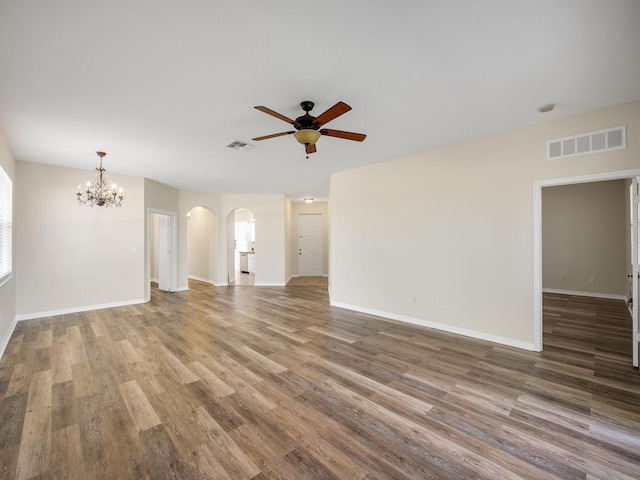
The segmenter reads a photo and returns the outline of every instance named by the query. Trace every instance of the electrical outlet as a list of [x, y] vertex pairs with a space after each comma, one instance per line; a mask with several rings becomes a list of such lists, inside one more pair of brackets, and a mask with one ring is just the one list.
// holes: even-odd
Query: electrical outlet
[[417, 303], [418, 299], [417, 296], [412, 296], [412, 301], [413, 303]]
[[444, 308], [446, 306], [446, 302], [445, 299], [440, 299], [439, 303], [439, 307], [442, 308]]
[[88, 294], [89, 290], [88, 287], [84, 287], [84, 294]]
[[563, 273], [560, 274], [560, 279], [563, 280], [565, 280], [565, 274]]
[[588, 282], [590, 283], [594, 283], [595, 281], [595, 277], [593, 276], [589, 276], [588, 278]]

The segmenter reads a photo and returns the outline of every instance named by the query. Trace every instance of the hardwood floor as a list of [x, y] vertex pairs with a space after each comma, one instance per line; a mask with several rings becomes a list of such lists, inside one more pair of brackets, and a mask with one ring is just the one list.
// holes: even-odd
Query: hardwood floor
[[630, 366], [630, 319], [623, 302], [545, 295], [545, 352], [537, 354], [330, 307], [325, 287], [216, 287], [192, 280], [190, 292], [166, 293], [154, 290], [151, 303], [20, 322], [0, 363], [0, 478], [155, 479], [334, 479], [529, 478], [640, 479], [640, 374]]

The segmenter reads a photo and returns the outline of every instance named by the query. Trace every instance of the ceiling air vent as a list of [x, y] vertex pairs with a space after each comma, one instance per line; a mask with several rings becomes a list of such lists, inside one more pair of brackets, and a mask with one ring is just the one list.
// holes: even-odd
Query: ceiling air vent
[[547, 159], [556, 159], [574, 156], [620, 149], [626, 148], [626, 126], [620, 126], [618, 127], [552, 140], [547, 141]]
[[236, 140], [228, 144], [227, 147], [241, 151], [245, 151], [250, 150], [254, 146], [245, 142]]

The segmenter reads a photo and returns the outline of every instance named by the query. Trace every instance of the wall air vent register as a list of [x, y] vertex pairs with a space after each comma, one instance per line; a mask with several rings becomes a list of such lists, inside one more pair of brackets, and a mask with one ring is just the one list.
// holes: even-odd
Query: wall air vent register
[[227, 144], [227, 147], [241, 151], [245, 151], [249, 150], [254, 147], [252, 145], [242, 141], [237, 140]]
[[626, 125], [613, 128], [582, 134], [547, 141], [547, 159], [550, 160], [601, 152], [626, 148]]

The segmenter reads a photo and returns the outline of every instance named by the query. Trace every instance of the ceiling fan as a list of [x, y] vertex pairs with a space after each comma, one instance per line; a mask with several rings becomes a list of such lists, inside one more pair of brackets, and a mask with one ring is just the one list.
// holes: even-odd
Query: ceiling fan
[[283, 132], [254, 138], [251, 140], [258, 141], [293, 134], [297, 141], [305, 146], [306, 155], [317, 152], [316, 143], [321, 135], [362, 142], [367, 135], [363, 134], [330, 129], [320, 128], [325, 124], [352, 109], [345, 102], [339, 102], [317, 117], [312, 116], [308, 113], [314, 108], [314, 103], [310, 101], [302, 101], [301, 106], [305, 114], [293, 120], [266, 107], [262, 106], [255, 106], [256, 109], [280, 119], [292, 125], [297, 130]]

